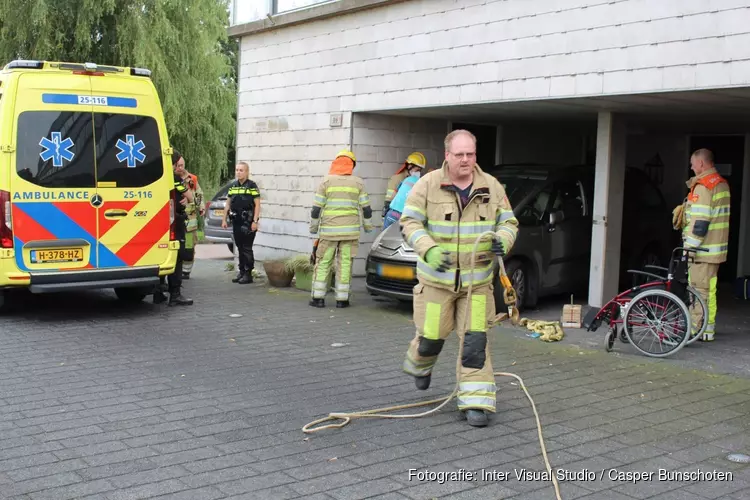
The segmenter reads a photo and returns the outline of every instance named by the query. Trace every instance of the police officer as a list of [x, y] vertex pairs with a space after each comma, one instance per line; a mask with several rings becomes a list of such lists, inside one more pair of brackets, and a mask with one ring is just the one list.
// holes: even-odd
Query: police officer
[[233, 233], [234, 243], [239, 255], [239, 272], [232, 282], [242, 284], [253, 283], [252, 273], [254, 269], [254, 256], [252, 247], [258, 227], [258, 223], [260, 215], [260, 198], [259, 189], [256, 183], [248, 178], [249, 172], [249, 165], [245, 162], [239, 162], [235, 169], [236, 178], [229, 189], [222, 224], [223, 229], [228, 227], [227, 218], [230, 217], [233, 227]]
[[[183, 297], [181, 293], [182, 279], [182, 269], [184, 257], [186, 238], [186, 226], [187, 216], [185, 212], [185, 205], [194, 201], [193, 193], [185, 185], [183, 180], [174, 170], [182, 156], [180, 153], [175, 150], [172, 155], [174, 186], [176, 192], [175, 221], [175, 236], [180, 242], [180, 248], [178, 252], [177, 259], [174, 272], [168, 276], [169, 306], [182, 305], [193, 305], [193, 299]], [[160, 278], [161, 283], [160, 288], [154, 293], [153, 302], [157, 304], [165, 301], [166, 297], [163, 293], [164, 277]]]

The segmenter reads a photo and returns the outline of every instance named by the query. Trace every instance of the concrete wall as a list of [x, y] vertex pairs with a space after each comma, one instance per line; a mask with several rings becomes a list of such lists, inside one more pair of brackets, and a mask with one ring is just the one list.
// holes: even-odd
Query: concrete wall
[[[750, 40], [745, 21], [750, 13], [750, 0], [692, 0], [670, 1], [636, 0], [410, 0], [372, 9], [255, 33], [242, 38], [238, 114], [238, 159], [250, 161], [254, 177], [263, 191], [263, 218], [256, 242], [258, 258], [310, 250], [307, 229], [312, 192], [336, 151], [350, 144], [352, 112], [437, 105], [570, 97], [742, 85], [750, 84]], [[343, 113], [341, 126], [331, 126], [331, 113]], [[372, 177], [373, 193], [383, 178], [380, 171]]]

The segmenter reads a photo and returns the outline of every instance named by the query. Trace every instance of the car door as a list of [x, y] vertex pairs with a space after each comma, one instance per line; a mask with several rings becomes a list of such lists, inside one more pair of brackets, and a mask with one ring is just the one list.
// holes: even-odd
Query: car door
[[583, 186], [579, 179], [575, 178], [559, 179], [554, 183], [552, 199], [547, 210], [547, 229], [549, 245], [549, 265], [546, 282], [549, 287], [565, 292], [579, 289], [587, 283], [588, 278], [591, 242], [591, 219]]
[[21, 271], [55, 273], [63, 271], [90, 269], [98, 267], [96, 208], [92, 203], [96, 194], [96, 184], [92, 105], [78, 101], [78, 95], [90, 95], [90, 77], [62, 72], [52, 77], [48, 74], [30, 72], [20, 76], [14, 107], [13, 141], [16, 151], [12, 157], [10, 178], [11, 194], [11, 215], [16, 263]]

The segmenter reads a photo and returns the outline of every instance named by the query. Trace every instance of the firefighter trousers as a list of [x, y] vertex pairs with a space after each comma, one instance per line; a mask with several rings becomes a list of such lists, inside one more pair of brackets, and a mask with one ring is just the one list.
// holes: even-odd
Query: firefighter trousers
[[335, 241], [320, 239], [318, 245], [316, 253], [316, 261], [313, 273], [312, 292], [312, 299], [325, 299], [331, 269], [335, 259], [335, 295], [336, 301], [348, 301], [350, 296], [350, 290], [352, 263], [357, 254], [359, 240], [351, 240]]
[[187, 232], [185, 242], [185, 249], [182, 266], [182, 273], [188, 274], [192, 271], [194, 262], [195, 254], [195, 244], [197, 240], [197, 230], [192, 232]]
[[[472, 289], [471, 305], [468, 301], [466, 290], [455, 292], [420, 283], [414, 286], [414, 322], [416, 326], [416, 335], [410, 342], [403, 366], [404, 372], [414, 376], [430, 375], [446, 340], [452, 331], [456, 330], [459, 341], [463, 343], [462, 359], [456, 373], [459, 384], [457, 400], [459, 410], [477, 409], [495, 413], [496, 409], [496, 386], [492, 367], [489, 343], [487, 337], [487, 326], [494, 318], [496, 312], [492, 285], [483, 285]], [[464, 331], [467, 314], [469, 318], [468, 330]]]
[[[708, 310], [708, 319], [706, 329], [704, 334], [708, 339], [712, 339], [715, 331], [715, 324], [717, 309], [717, 299], [716, 295], [717, 287], [718, 272], [720, 264], [694, 262], [690, 263], [688, 272], [690, 285], [699, 293], [706, 303]], [[702, 310], [697, 304], [691, 308], [692, 324], [702, 322]]]

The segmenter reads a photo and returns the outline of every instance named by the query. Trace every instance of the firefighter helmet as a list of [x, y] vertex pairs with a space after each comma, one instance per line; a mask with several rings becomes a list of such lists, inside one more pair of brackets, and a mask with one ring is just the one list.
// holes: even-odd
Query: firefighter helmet
[[336, 159], [337, 158], [343, 156], [350, 158], [352, 161], [356, 163], [356, 158], [353, 152], [352, 152], [348, 150], [342, 150], [337, 153]]
[[422, 153], [418, 152], [412, 152], [407, 158], [405, 162], [406, 164], [410, 164], [419, 167], [423, 169], [426, 167], [426, 158]]

